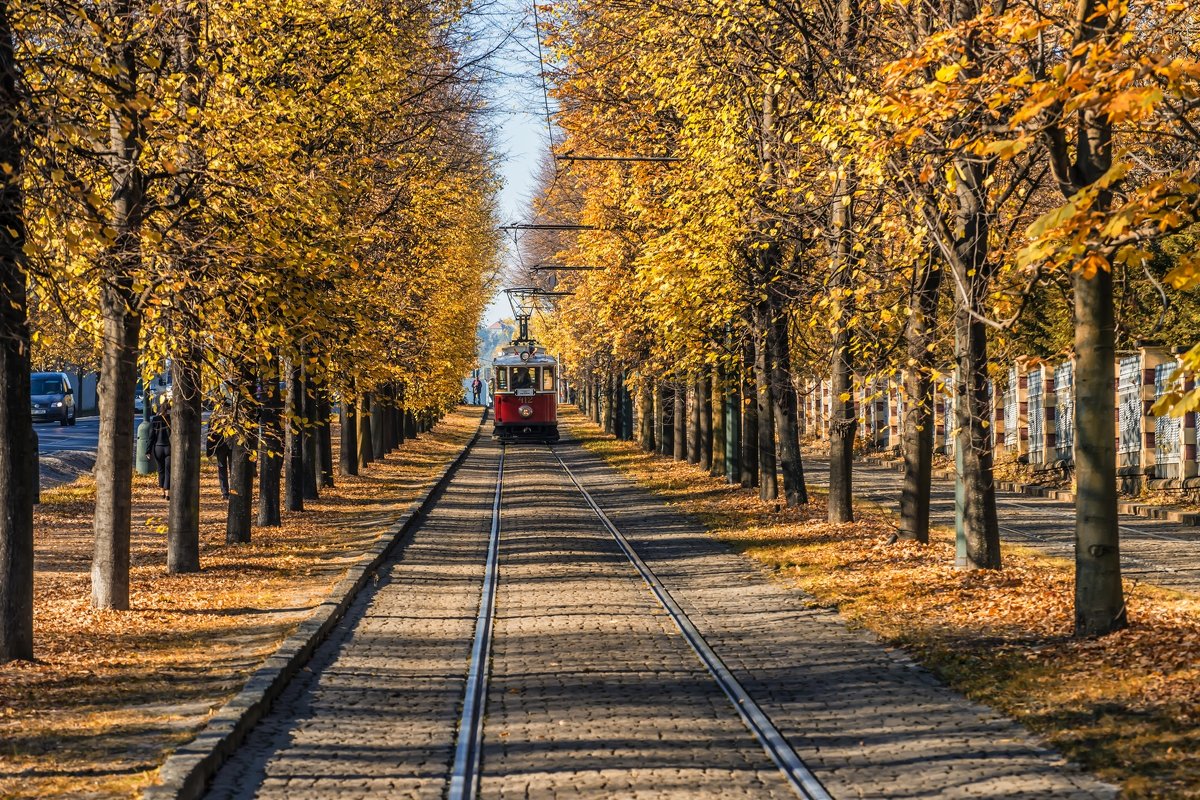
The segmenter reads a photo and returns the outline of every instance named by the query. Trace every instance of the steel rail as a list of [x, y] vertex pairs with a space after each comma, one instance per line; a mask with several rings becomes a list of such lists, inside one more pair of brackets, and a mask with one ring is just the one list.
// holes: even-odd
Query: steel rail
[[484, 717], [492, 645], [498, 565], [502, 491], [505, 448], [501, 443], [484, 577], [470, 660], [469, 668], [448, 791], [448, 800], [473, 800], [478, 794]]
[[552, 446], [547, 447], [593, 511], [646, 583], [660, 604], [672, 619], [682, 635], [731, 702], [744, 722], [779, 769], [797, 795], [805, 800], [832, 800], [832, 796], [809, 769], [767, 715], [736, 678], [728, 667], [706, 641], [685, 612], [673, 598], [666, 588], [580, 482]]

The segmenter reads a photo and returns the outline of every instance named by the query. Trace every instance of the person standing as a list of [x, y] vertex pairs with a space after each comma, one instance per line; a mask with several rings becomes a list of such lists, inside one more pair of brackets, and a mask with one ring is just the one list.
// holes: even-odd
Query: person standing
[[206, 441], [206, 455], [216, 458], [219, 483], [222, 499], [229, 500], [229, 480], [228, 475], [231, 447], [226, 435], [221, 429], [221, 422], [215, 415], [209, 420]]
[[473, 405], [480, 405], [481, 401], [481, 393], [483, 384], [480, 378], [476, 374], [471, 383], [471, 387], [473, 395]]
[[171, 452], [170, 431], [170, 412], [169, 401], [164, 399], [151, 419], [151, 426], [147, 444], [147, 456], [153, 455], [158, 467], [157, 471], [159, 486], [163, 493], [164, 498], [168, 497], [170, 486], [170, 456]]

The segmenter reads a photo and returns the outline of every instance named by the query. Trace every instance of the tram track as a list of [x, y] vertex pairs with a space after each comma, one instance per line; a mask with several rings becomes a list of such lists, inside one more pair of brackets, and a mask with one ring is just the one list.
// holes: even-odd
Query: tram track
[[464, 696], [447, 796], [451, 800], [471, 800], [477, 796], [479, 784], [484, 720], [495, 617], [495, 602], [498, 577], [499, 543], [501, 527], [505, 446], [501, 442], [499, 456], [485, 569]]
[[[690, 648], [733, 707], [738, 716], [782, 774], [794, 794], [804, 800], [832, 800], [832, 796], [805, 764], [773, 722], [704, 638], [688, 615], [641, 557], [628, 539], [612, 521], [551, 445], [546, 447], [569, 481], [672, 621]], [[505, 451], [502, 444], [492, 510], [492, 521], [475, 633], [447, 794], [448, 800], [474, 800], [478, 795], [484, 766], [480, 763], [484, 744], [484, 724], [495, 624], [497, 588], [500, 582], [499, 558]]]
[[626, 557], [644, 581], [658, 602], [671, 618], [683, 637], [734, 707], [741, 719], [782, 773], [795, 793], [806, 800], [831, 800], [830, 794], [808, 768], [775, 725], [708, 643], [687, 614], [622, 533], [586, 489], [552, 446], [547, 446], [556, 461]]
[[[888, 725], [913, 737], [911, 702], [946, 722], [917, 732], [906, 746], [956, 764], [963, 775], [1009, 781], [1010, 758], [1021, 759], [1033, 782], [1053, 767], [1019, 743], [995, 745], [1003, 724], [981, 720], [878, 654], [864, 651], [862, 641], [820, 621], [801, 635], [792, 626], [805, 615], [773, 614], [789, 603], [766, 587], [712, 585], [712, 565], [676, 573], [672, 556], [658, 551], [656, 519], [627, 517], [624, 503], [596, 491], [625, 529], [638, 532], [636, 548], [583, 483], [593, 462], [569, 448], [511, 448], [491, 443], [472, 449], [438, 498], [438, 512], [423, 514], [410, 537], [348, 612], [346, 622], [327, 639], [209, 788], [213, 798], [287, 798], [299, 796], [351, 800], [380, 794], [461, 798], [522, 796], [808, 798], [831, 797], [757, 701], [765, 702], [792, 736], [817, 744], [814, 764], [843, 796], [891, 796], [900, 778], [889, 765], [900, 752], [881, 741], [870, 763], [862, 762], [862, 741]], [[764, 613], [787, 633], [756, 631]], [[904, 688], [904, 707], [892, 708], [898, 681]], [[687, 558], [712, 559], [687, 545]], [[672, 584], [678, 602], [654, 571]], [[730, 659], [728, 666], [704, 635]], [[905, 786], [924, 786], [915, 776]]]

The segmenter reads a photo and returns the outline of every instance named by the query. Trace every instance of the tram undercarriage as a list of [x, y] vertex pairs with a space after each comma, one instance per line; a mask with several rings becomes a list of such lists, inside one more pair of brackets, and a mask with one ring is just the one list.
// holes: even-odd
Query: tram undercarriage
[[492, 435], [494, 439], [507, 443], [525, 442], [544, 443], [553, 443], [559, 441], [559, 432], [556, 424], [536, 423], [501, 423], [494, 426]]

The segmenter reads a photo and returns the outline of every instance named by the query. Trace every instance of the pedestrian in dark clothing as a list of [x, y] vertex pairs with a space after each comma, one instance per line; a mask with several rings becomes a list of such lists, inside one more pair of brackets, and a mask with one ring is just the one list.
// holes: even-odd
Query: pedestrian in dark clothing
[[216, 458], [219, 484], [222, 498], [228, 501], [229, 493], [229, 484], [228, 473], [231, 448], [227, 438], [220, 428], [220, 422], [215, 419], [210, 419], [206, 441], [206, 455]]
[[170, 408], [165, 402], [159, 408], [151, 419], [151, 426], [147, 446], [147, 456], [152, 455], [157, 463], [157, 471], [160, 488], [163, 492], [164, 497], [167, 497], [170, 489], [170, 456], [171, 452], [170, 431]]
[[473, 395], [473, 405], [480, 405], [482, 388], [483, 386], [482, 382], [477, 375], [471, 382], [471, 387]]

